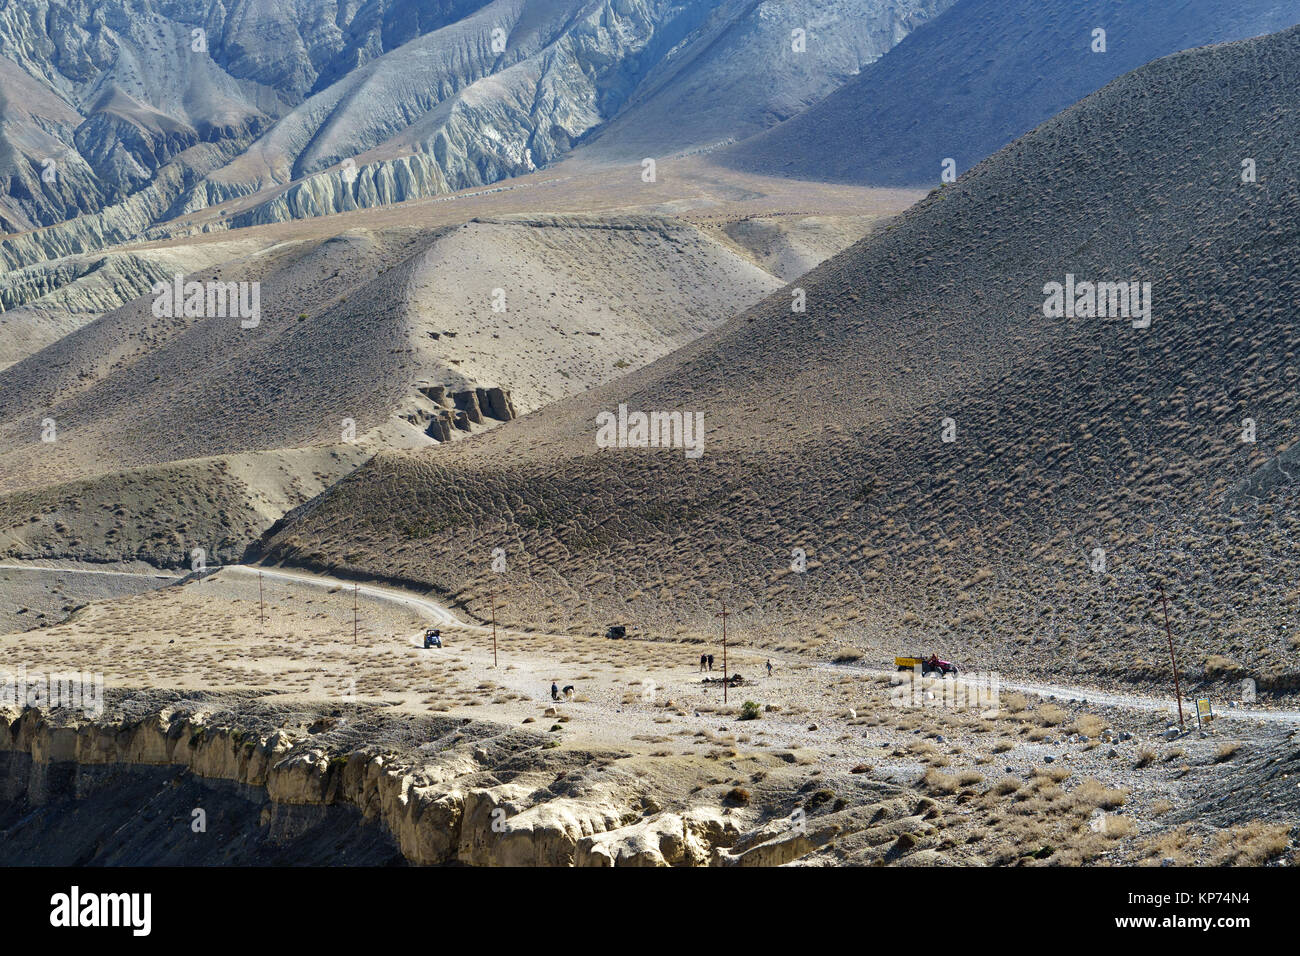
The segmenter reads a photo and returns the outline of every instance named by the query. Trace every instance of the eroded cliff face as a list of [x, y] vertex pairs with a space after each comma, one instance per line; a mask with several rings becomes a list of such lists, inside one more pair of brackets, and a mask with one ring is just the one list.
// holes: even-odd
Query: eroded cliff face
[[[0, 710], [0, 863], [17, 864], [407, 863], [420, 865], [527, 866], [640, 866], [781, 865], [827, 848], [846, 836], [887, 856], [900, 835], [933, 829], [934, 802], [895, 787], [881, 799], [817, 818], [776, 808], [700, 803], [690, 774], [671, 773], [659, 778], [615, 762], [630, 755], [571, 751], [558, 747], [548, 735], [454, 717], [383, 716], [357, 704], [324, 716], [240, 701], [180, 699], [162, 704], [159, 692], [141, 692], [117, 702], [97, 720], [36, 708]], [[195, 832], [196, 810], [202, 809], [208, 830]]]
[[[327, 833], [336, 839], [356, 825], [374, 826], [365, 840], [348, 839], [342, 857], [318, 862], [383, 862], [386, 847], [411, 864], [530, 865], [536, 866], [701, 864], [737, 837], [738, 827], [724, 810], [701, 808], [682, 814], [653, 814], [649, 822], [636, 781], [614, 771], [602, 782], [565, 781], [569, 774], [552, 769], [575, 761], [545, 754], [545, 737], [444, 719], [422, 729], [445, 734], [422, 749], [442, 748], [429, 759], [416, 760], [366, 745], [342, 753], [323, 741], [330, 718], [304, 728], [242, 730], [233, 724], [213, 725], [204, 711], [165, 707], [144, 717], [65, 721], [36, 709], [0, 713], [0, 807], [30, 815], [57, 803], [80, 811], [87, 827], [121, 834], [128, 844], [158, 816], [156, 791], [185, 786], [195, 809], [221, 805], [223, 816], [243, 825], [225, 836], [275, 848], [277, 853], [300, 852], [304, 832]], [[192, 833], [192, 814], [172, 805], [168, 833]], [[97, 855], [111, 862], [142, 862], [113, 846], [99, 846]], [[122, 789], [150, 798], [139, 806], [121, 801]], [[204, 841], [192, 839], [194, 857], [205, 860]], [[48, 859], [12, 859], [12, 843], [5, 862], [46, 863]], [[47, 840], [53, 855], [68, 841]], [[117, 791], [116, 799], [104, 800], [105, 788]], [[531, 772], [510, 769], [531, 762]], [[31, 850], [37, 840], [19, 844]]]
[[0, 231], [24, 231], [114, 206], [154, 182], [160, 171], [174, 165], [202, 176], [207, 171], [192, 153], [206, 145], [229, 145], [239, 152], [267, 127], [310, 96], [414, 38], [434, 32], [488, 5], [488, 0], [452, 0], [436, 4], [386, 0], [363, 4], [318, 0], [237, 0], [215, 5], [202, 0], [3, 0], [0, 4], [0, 94], [0, 143], [9, 147], [0, 166]]

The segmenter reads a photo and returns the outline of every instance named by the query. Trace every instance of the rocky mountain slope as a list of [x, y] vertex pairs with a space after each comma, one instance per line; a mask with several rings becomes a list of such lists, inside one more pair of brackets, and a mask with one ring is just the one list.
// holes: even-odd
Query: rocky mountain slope
[[[1300, 4], [1283, 0], [1177, 0], [963, 0], [918, 31], [808, 111], [719, 155], [719, 160], [735, 167], [798, 178], [892, 186], [938, 184], [947, 158], [959, 174], [1124, 72], [1176, 51], [1270, 33], [1300, 23]], [[1097, 29], [1104, 30], [1104, 52], [1094, 52]]]
[[[1283, 456], [1296, 437], [1295, 299], [1300, 290], [1296, 144], [1300, 139], [1300, 30], [1173, 55], [1120, 78], [1019, 140], [869, 237], [722, 328], [639, 372], [443, 451], [382, 454], [300, 512], [266, 542], [269, 558], [426, 583], [483, 615], [492, 589], [499, 614], [527, 622], [545, 600], [563, 604], [595, 631], [619, 619], [647, 629], [715, 630], [720, 601], [726, 601], [737, 637], [803, 647], [852, 645], [884, 656], [932, 649], [977, 668], [1013, 661], [1020, 667], [1137, 679], [1165, 674], [1155, 584], [1164, 582], [1184, 667], [1201, 677], [1255, 678], [1263, 691], [1300, 687], [1290, 620], [1296, 595], [1295, 494]], [[682, 448], [599, 447], [596, 414], [638, 410], [703, 414], [704, 454], [690, 458]], [[1067, 315], [1053, 302], [1073, 282], [1138, 283], [1133, 316], [1104, 293], [1101, 309]], [[491, 549], [508, 552], [510, 573], [492, 574]]]
[[[550, 163], [617, 116], [656, 145], [655, 155], [754, 132], [812, 103], [948, 4], [949, 0], [806, 0], [780, 5], [739, 0], [453, 0], [432, 4], [385, 0], [360, 5], [321, 0], [241, 0], [215, 7], [197, 0], [163, 4], [150, 0], [79, 0], [70, 4], [3, 0], [0, 17], [0, 232], [23, 233], [0, 241], [0, 261], [12, 269], [129, 240], [184, 232], [184, 218], [220, 206], [203, 228], [225, 228], [383, 205], [498, 181]], [[792, 52], [793, 30], [807, 31], [807, 52]], [[694, 127], [680, 123], [683, 114], [702, 118]], [[760, 73], [749, 68], [754, 61], [772, 64]]]
[[[404, 0], [356, 5], [319, 0], [308, 3], [248, 0], [215, 6], [196, 0], [164, 4], [149, 0], [77, 0], [67, 3], [5, 1], [0, 7], [0, 81], [4, 142], [8, 145], [0, 229], [20, 232], [115, 205], [157, 182], [173, 200], [186, 183], [168, 180], [176, 173], [201, 176], [249, 146], [257, 135], [309, 96], [402, 43], [447, 25], [485, 5], [481, 0], [416, 4]], [[47, 159], [54, 162], [53, 176], [45, 176]]]

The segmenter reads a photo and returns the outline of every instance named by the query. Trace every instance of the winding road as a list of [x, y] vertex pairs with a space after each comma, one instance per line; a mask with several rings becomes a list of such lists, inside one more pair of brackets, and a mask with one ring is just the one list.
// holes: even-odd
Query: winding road
[[[265, 578], [288, 584], [329, 590], [352, 590], [371, 599], [392, 603], [422, 612], [436, 625], [482, 633], [490, 632], [490, 626], [466, 621], [444, 605], [413, 592], [387, 586], [349, 581], [311, 572], [241, 565], [226, 565], [209, 569], [214, 572], [255, 578], [260, 574]], [[1062, 699], [1086, 700], [1090, 703], [1156, 713], [1172, 713], [1175, 705], [1174, 699], [1108, 692], [1065, 684], [1000, 680], [999, 689]], [[1215, 718], [1300, 725], [1300, 710], [1267, 710], [1241, 707], [1216, 711]], [[0, 569], [68, 573], [109, 574], [179, 580], [186, 576], [162, 572], [139, 572], [4, 564]], [[849, 670], [875, 675], [889, 675], [893, 671], [847, 665], [822, 663], [815, 665], [839, 673]], [[498, 625], [498, 633], [505, 635], [526, 633], [532, 636], [565, 637], [537, 632], [521, 632]], [[804, 662], [798, 658], [772, 653], [771, 657], [789, 662]], [[1194, 703], [1185, 700], [1184, 711], [1194, 721]]]

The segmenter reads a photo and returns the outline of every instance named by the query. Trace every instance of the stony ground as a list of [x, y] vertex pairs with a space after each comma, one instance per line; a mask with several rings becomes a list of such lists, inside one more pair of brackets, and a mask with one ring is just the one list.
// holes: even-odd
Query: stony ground
[[[252, 693], [267, 706], [306, 708], [334, 714], [381, 713], [398, 722], [443, 715], [549, 735], [561, 754], [605, 755], [635, 767], [668, 804], [707, 802], [742, 809], [756, 828], [800, 810], [835, 830], [837, 838], [802, 848], [803, 863], [907, 859], [917, 863], [1248, 862], [1285, 861], [1292, 850], [1286, 788], [1271, 797], [1259, 791], [1256, 763], [1292, 759], [1295, 725], [1279, 719], [1219, 719], [1203, 735], [1193, 732], [1169, 740], [1172, 713], [1098, 704], [1083, 698], [1040, 697], [1002, 688], [995, 707], [984, 697], [956, 707], [969, 682], [926, 681], [914, 690], [876, 660], [829, 663], [729, 646], [728, 669], [745, 680], [726, 694], [704, 679], [721, 676], [722, 648], [698, 639], [619, 640], [497, 629], [495, 666], [491, 628], [443, 626], [445, 648], [423, 650], [418, 635], [438, 618], [416, 604], [421, 596], [382, 589], [357, 593], [358, 637], [353, 644], [353, 592], [337, 583], [262, 576], [250, 571], [221, 571], [200, 581], [89, 605], [65, 623], [0, 639], [4, 660], [32, 671], [101, 670], [109, 686], [184, 693]], [[886, 792], [912, 794], [925, 826], [883, 839], [854, 816]], [[1209, 825], [1203, 811], [1215, 802], [1233, 801], [1233, 812]], [[551, 701], [550, 683], [575, 686], [572, 699]], [[699, 672], [703, 652], [715, 656], [713, 675]], [[1217, 833], [1239, 830], [1242, 839], [1227, 845]]]

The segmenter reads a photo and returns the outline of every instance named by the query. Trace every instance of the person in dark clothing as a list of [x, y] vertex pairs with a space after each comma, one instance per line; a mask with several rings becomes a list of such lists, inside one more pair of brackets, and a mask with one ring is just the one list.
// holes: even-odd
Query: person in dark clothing
[[700, 658], [700, 671], [704, 672], [707, 668], [708, 659], [706, 654], [702, 654]]
[[711, 653], [707, 657], [707, 669], [711, 672], [713, 669], [714, 657]]
[[767, 659], [766, 664], [767, 676], [770, 678], [772, 674], [773, 667], [770, 659]]
[[553, 681], [551, 688], [551, 696], [553, 701], [559, 699], [559, 689], [557, 684]]

